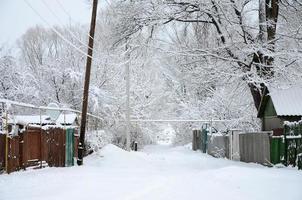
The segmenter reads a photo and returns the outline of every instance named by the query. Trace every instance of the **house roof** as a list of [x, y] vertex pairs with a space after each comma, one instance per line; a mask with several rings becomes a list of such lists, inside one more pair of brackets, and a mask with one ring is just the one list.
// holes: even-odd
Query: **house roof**
[[73, 113], [63, 115], [65, 114], [61, 113], [56, 121], [57, 123], [64, 124], [73, 124], [75, 121], [77, 117], [77, 114]]
[[52, 123], [49, 116], [45, 115], [41, 115], [41, 117], [40, 119], [40, 115], [14, 115], [9, 119], [9, 123], [20, 124], [26, 125], [29, 124], [40, 124], [40, 123], [44, 124], [48, 124]]
[[40, 124], [42, 121], [42, 124], [73, 124], [77, 117], [77, 116], [75, 113], [65, 114], [61, 113], [56, 121], [51, 120], [49, 116], [45, 115], [41, 115], [41, 122], [40, 119], [40, 115], [14, 115], [9, 119], [9, 123], [26, 125], [29, 124]]
[[267, 88], [268, 92], [262, 99], [258, 112], [258, 117], [263, 115], [264, 110], [269, 98], [272, 100], [277, 116], [302, 116], [302, 85], [298, 86], [294, 86], [287, 88], [277, 88], [269, 87]]

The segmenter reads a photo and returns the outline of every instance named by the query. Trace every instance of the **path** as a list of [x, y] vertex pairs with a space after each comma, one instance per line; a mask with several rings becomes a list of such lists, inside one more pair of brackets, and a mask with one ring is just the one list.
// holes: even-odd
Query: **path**
[[177, 147], [172, 147], [165, 145], [148, 146], [141, 152], [126, 152], [112, 145], [108, 145], [99, 153], [86, 158], [84, 167], [52, 168], [13, 173], [9, 175], [0, 175], [0, 200], [64, 200], [68, 199], [75, 200], [90, 200], [94, 199], [105, 200], [186, 200], [192, 199], [231, 200], [265, 200], [269, 199], [276, 200], [302, 200], [302, 172], [295, 169], [285, 168], [281, 169], [275, 168], [269, 168], [254, 164], [248, 164], [221, 159], [217, 159], [199, 152], [193, 152], [187, 146]]

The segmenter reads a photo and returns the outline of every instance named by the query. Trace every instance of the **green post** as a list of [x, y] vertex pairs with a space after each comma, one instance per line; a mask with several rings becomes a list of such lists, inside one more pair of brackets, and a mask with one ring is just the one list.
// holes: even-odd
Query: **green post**
[[203, 153], [206, 153], [207, 151], [208, 136], [207, 138], [208, 131], [207, 128], [208, 128], [208, 124], [205, 124], [205, 126], [202, 126], [201, 142], [201, 148], [203, 149], [201, 149]]
[[66, 142], [65, 151], [66, 149], [65, 158], [65, 164], [68, 168], [68, 166], [73, 166], [74, 164], [74, 128], [67, 128], [66, 131]]
[[286, 136], [288, 133], [289, 135], [290, 127], [286, 125], [284, 125], [284, 133], [283, 138], [284, 136], [283, 140], [284, 138], [284, 157], [283, 161], [285, 166], [289, 165], [288, 164], [288, 144]]
[[297, 157], [297, 161], [298, 169], [301, 170], [302, 170], [302, 154], [299, 154]]

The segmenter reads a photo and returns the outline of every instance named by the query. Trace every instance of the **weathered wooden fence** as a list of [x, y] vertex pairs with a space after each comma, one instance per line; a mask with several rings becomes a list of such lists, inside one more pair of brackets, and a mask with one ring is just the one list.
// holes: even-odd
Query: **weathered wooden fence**
[[65, 130], [61, 129], [49, 129], [48, 131], [47, 129], [46, 140], [47, 140], [45, 148], [47, 153], [48, 153], [48, 157], [47, 161], [49, 166], [60, 167], [66, 166], [65, 165], [65, 146], [66, 144], [65, 139], [66, 135], [65, 134]]
[[24, 168], [34, 166], [38, 166], [42, 160], [42, 151], [43, 145], [42, 140], [43, 130], [39, 128], [28, 128], [25, 132], [20, 135], [20, 138], [24, 139], [20, 142], [20, 146], [22, 146], [20, 154], [22, 155], [22, 161], [21, 165], [23, 169]]
[[19, 170], [20, 168], [20, 161], [19, 146], [20, 140], [18, 136], [14, 136], [12, 137], [8, 137], [8, 146], [7, 161], [8, 165], [7, 167], [7, 171], [8, 173]]
[[[6, 150], [6, 135], [0, 135], [0, 169], [4, 170], [8, 173], [21, 169], [25, 169], [29, 167], [42, 167], [45, 162], [50, 166], [57, 167], [72, 166], [74, 163], [73, 158], [78, 156], [77, 155], [78, 138], [74, 136], [75, 133], [73, 129], [52, 128], [45, 130], [39, 128], [29, 127], [26, 131], [16, 136], [8, 136], [8, 144]], [[5, 164], [7, 159], [7, 165]]]
[[5, 156], [6, 140], [5, 142], [6, 138], [4, 134], [0, 134], [0, 172], [4, 170], [5, 166], [5, 160], [6, 156]]

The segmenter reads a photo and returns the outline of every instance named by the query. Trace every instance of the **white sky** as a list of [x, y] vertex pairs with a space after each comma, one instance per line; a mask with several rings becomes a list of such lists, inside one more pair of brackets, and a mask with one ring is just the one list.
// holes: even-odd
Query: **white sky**
[[[28, 28], [39, 24], [47, 27], [47, 24], [41, 20], [31, 8], [26, 4], [24, 0], [0, 0], [0, 44], [6, 43], [13, 44], [21, 35], [25, 33]], [[44, 0], [51, 10], [55, 11], [56, 15], [60, 18], [60, 21], [50, 12], [44, 4], [42, 0], [27, 0], [40, 14], [44, 18], [52, 25], [59, 25], [68, 24], [73, 22], [86, 24], [90, 23], [91, 7], [88, 0], [48, 0]], [[57, 2], [59, 1], [70, 15], [72, 19], [65, 13]]]

